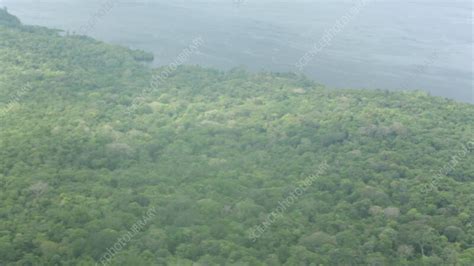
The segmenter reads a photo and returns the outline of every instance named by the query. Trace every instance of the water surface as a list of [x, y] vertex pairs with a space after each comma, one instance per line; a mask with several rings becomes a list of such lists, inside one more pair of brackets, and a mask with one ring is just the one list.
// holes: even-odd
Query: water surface
[[[285, 71], [298, 71], [294, 64], [324, 36], [325, 32], [330, 28], [355, 5], [353, 1], [303, 1], [281, 2], [256, 0], [188, 1], [131, 1], [123, 0], [95, 1], [73, 0], [0, 0], [0, 5], [4, 5], [25, 23], [57, 28], [72, 32], [77, 31], [84, 25], [108, 2], [115, 3], [111, 9], [98, 17], [86, 34], [104, 41], [151, 51], [156, 55], [156, 65], [168, 65], [199, 35], [206, 41], [197, 54], [192, 55], [185, 63], [202, 65], [225, 69], [243, 65], [252, 70]], [[395, 90], [406, 89], [421, 89], [436, 95], [473, 103], [472, 68], [473, 43], [472, 38], [472, 5], [470, 1], [442, 1], [436, 0], [410, 1], [378, 0], [369, 3], [361, 8], [359, 12], [304, 69], [304, 73], [320, 83], [333, 87], [348, 88], [378, 88]]]

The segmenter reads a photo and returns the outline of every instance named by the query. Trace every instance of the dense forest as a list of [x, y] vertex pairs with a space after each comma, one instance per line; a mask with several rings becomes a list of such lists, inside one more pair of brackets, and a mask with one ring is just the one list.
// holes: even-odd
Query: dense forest
[[180, 66], [150, 90], [150, 81], [168, 68], [152, 69], [143, 62], [153, 59], [150, 54], [100, 42], [88, 37], [73, 35], [45, 28], [25, 25], [4, 10], [0, 12], [0, 265], [375, 265], [474, 265], [474, 259], [474, 106], [417, 92], [393, 92], [378, 90], [338, 90], [326, 88], [299, 75], [288, 73], [251, 73], [239, 67], [227, 72], [195, 66]]

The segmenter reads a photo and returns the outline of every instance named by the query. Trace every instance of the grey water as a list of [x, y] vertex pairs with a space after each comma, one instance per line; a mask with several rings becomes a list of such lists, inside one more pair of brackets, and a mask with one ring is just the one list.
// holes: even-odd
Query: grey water
[[[146, 1], [114, 0], [95, 1], [83, 0], [0, 0], [0, 6], [6, 6], [10, 12], [19, 17], [24, 23], [51, 27], [70, 32], [77, 32], [86, 25], [90, 25], [86, 33], [99, 40], [153, 52], [155, 56], [155, 65], [166, 65], [176, 60], [180, 53], [191, 44], [192, 40], [200, 36], [204, 41], [198, 52], [185, 59], [187, 64], [197, 64], [222, 69], [244, 66], [253, 71], [295, 72], [299, 70], [295, 65], [304, 55], [319, 43], [327, 31], [356, 6], [356, 1], [343, 0], [287, 1], [270, 1], [266, 0], [176, 1], [150, 0]], [[473, 89], [473, 55], [472, 22], [473, 10], [471, 1], [443, 0], [368, 0], [347, 22], [305, 66], [302, 72], [319, 83], [336, 88], [359, 88], [401, 90], [423, 89], [433, 95], [445, 97], [474, 104]]]

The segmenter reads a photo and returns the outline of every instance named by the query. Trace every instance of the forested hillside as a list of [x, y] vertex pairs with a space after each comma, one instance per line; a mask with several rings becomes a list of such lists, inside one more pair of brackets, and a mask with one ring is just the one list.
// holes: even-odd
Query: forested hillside
[[150, 69], [140, 61], [152, 58], [147, 53], [102, 43], [87, 37], [71, 36], [40, 27], [24, 26], [5, 11], [0, 12], [0, 265], [246, 265], [474, 265], [474, 106], [415, 92], [398, 92], [359, 90], [331, 90], [294, 74], [250, 73], [240, 68], [226, 72], [194, 66], [181, 66], [146, 94], [152, 79], [164, 69]]

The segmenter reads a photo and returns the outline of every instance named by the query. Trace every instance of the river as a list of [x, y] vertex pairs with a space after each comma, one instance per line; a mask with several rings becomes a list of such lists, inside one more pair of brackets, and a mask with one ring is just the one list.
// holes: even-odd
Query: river
[[[112, 43], [154, 52], [156, 65], [166, 65], [173, 61], [196, 38], [201, 36], [204, 41], [198, 52], [187, 59], [186, 64], [197, 64], [222, 69], [244, 66], [253, 71], [272, 71], [276, 72], [301, 71], [319, 83], [338, 88], [375, 88], [395, 90], [421, 89], [436, 95], [461, 101], [473, 103], [473, 60], [472, 19], [473, 11], [471, 1], [441, 0], [367, 0], [366, 4], [357, 5], [355, 1], [340, 0], [290, 1], [246, 0], [198, 1], [138, 1], [116, 0], [97, 1], [83, 0], [0, 0], [0, 6], [5, 6], [25, 23], [56, 28], [75, 33], [88, 24], [86, 33], [94, 38]], [[304, 68], [295, 67], [296, 63], [315, 46], [320, 49], [305, 60]], [[346, 21], [328, 36], [328, 30], [333, 28], [344, 16]]]

